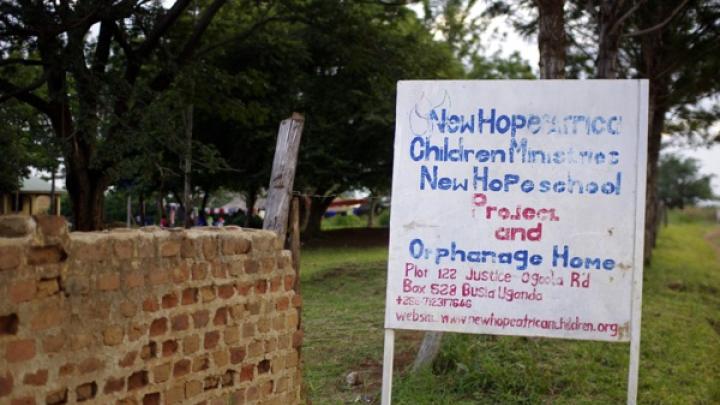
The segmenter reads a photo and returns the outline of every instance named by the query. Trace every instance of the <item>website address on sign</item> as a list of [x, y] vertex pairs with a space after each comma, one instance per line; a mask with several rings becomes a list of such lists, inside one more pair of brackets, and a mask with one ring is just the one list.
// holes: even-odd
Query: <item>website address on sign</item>
[[[503, 329], [510, 328], [556, 330], [595, 332], [606, 333], [615, 338], [621, 330], [617, 323], [587, 322], [582, 322], [578, 316], [572, 317], [561, 317], [552, 320], [535, 318], [526, 314], [524, 317], [501, 317], [492, 313], [488, 316], [476, 315], [440, 315], [440, 322], [443, 324], [458, 325], [473, 325], [493, 327], [497, 327]], [[434, 316], [430, 314], [425, 314], [419, 313], [413, 310], [412, 312], [400, 312], [396, 313], [396, 320], [401, 321], [428, 322], [435, 322]]]

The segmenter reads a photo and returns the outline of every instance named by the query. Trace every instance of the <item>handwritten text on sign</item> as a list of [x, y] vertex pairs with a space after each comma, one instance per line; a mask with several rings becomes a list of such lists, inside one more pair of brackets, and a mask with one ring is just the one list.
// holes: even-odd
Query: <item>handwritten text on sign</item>
[[386, 328], [448, 331], [620, 341], [627, 341], [631, 316], [632, 275], [634, 268], [638, 148], [640, 134], [639, 121], [640, 81], [411, 81], [398, 84], [397, 115], [386, 314]]

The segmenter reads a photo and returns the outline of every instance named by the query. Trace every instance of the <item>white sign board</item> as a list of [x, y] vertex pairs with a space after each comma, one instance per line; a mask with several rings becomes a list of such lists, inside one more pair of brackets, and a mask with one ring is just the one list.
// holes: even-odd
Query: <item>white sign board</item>
[[591, 81], [403, 81], [398, 86], [385, 328], [617, 341], [629, 341], [636, 317], [638, 323], [641, 293], [647, 123], [647, 82], [638, 80], [595, 80]]

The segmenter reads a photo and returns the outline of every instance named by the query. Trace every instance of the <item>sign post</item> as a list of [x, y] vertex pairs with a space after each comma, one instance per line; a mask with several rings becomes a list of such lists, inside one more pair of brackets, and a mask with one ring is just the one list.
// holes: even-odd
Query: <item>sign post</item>
[[644, 80], [540, 81], [405, 81], [398, 84], [394, 165], [386, 305], [382, 404], [390, 404], [394, 329], [400, 329], [630, 342], [628, 403], [634, 405], [637, 393], [642, 280], [647, 134], [648, 83]]

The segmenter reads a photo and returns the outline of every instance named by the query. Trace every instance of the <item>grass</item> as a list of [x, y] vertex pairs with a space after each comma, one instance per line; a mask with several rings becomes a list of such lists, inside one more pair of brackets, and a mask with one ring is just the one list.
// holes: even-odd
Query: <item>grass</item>
[[[414, 355], [419, 335], [405, 332], [398, 335], [393, 399], [395, 404], [612, 404], [625, 402], [629, 348], [627, 344], [477, 335], [446, 334], [442, 350], [432, 368], [415, 375], [402, 372]], [[645, 267], [639, 404], [720, 404], [720, 260], [711, 243], [720, 248], [720, 232], [701, 213], [687, 211], [683, 213], [671, 213], [669, 226], [662, 230], [651, 266]], [[347, 248], [338, 249], [316, 248], [303, 251], [302, 265], [303, 321], [306, 337], [303, 349], [305, 382], [314, 405], [377, 401], [382, 355], [386, 259], [387, 251], [385, 247]], [[350, 371], [359, 372], [361, 383], [350, 387], [344, 380]]]

